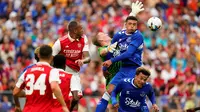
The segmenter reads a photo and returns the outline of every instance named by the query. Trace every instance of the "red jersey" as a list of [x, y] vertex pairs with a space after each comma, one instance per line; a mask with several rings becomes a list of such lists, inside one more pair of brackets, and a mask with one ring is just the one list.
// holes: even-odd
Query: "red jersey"
[[81, 39], [76, 39], [76, 40], [71, 38], [69, 34], [68, 34], [63, 37], [57, 40], [53, 46], [53, 54], [54, 56], [58, 54], [62, 54], [66, 56], [66, 65], [74, 70], [79, 71], [80, 69], [80, 68], [77, 63], [75, 63], [76, 60], [81, 59], [82, 59], [83, 55], [83, 51], [89, 51], [88, 42], [87, 37], [85, 35], [80, 38]]
[[58, 70], [52, 68], [48, 63], [44, 62], [38, 62], [36, 65], [31, 68], [27, 69], [20, 77], [16, 85], [17, 87], [25, 90], [26, 96], [26, 102], [24, 107], [23, 112], [49, 112], [52, 106], [53, 102], [53, 98], [52, 91], [50, 85], [51, 82], [55, 81], [59, 81], [59, 75]]
[[[68, 109], [70, 109], [70, 103], [69, 94], [71, 91], [72, 90], [78, 90], [74, 84], [71, 83], [75, 81], [74, 80], [76, 81], [74, 76], [72, 74], [68, 74], [68, 73], [61, 69], [58, 69], [59, 73], [60, 81], [60, 85], [59, 83], [63, 96], [65, 101], [67, 105]], [[58, 100], [54, 97], [54, 101], [53, 105], [52, 112], [60, 112], [64, 111], [62, 109], [62, 107]]]

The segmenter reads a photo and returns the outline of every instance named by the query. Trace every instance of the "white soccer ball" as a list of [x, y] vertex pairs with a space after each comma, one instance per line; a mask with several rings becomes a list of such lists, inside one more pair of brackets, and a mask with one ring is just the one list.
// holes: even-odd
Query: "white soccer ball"
[[155, 31], [159, 30], [162, 26], [162, 24], [161, 20], [157, 17], [153, 17], [149, 18], [149, 20], [147, 21], [147, 25], [148, 27], [151, 31]]

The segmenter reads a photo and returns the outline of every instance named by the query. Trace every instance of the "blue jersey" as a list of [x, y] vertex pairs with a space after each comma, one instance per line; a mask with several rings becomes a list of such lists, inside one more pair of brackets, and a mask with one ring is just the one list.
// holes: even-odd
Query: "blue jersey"
[[138, 30], [131, 34], [126, 34], [126, 30], [122, 30], [115, 34], [113, 38], [111, 43], [119, 42], [118, 43], [116, 52], [113, 53], [114, 58], [111, 58], [111, 60], [112, 62], [123, 61], [122, 64], [123, 62], [122, 66], [125, 65], [136, 65], [141, 66], [142, 64], [142, 56], [144, 43], [143, 42], [143, 37], [142, 33]]
[[25, 67], [18, 77], [20, 77], [27, 69], [31, 68], [35, 65], [37, 64], [32, 64], [28, 66], [26, 67]]
[[116, 97], [118, 93], [121, 93], [119, 103], [119, 112], [148, 112], [148, 110], [145, 100], [146, 102], [146, 96], [148, 96], [148, 97], [152, 103], [153, 104], [155, 104], [155, 95], [152, 86], [148, 83], [145, 84], [142, 88], [138, 88], [133, 84], [134, 78], [126, 78], [122, 80], [121, 80], [114, 90], [111, 95], [112, 103], [115, 104], [117, 103]]

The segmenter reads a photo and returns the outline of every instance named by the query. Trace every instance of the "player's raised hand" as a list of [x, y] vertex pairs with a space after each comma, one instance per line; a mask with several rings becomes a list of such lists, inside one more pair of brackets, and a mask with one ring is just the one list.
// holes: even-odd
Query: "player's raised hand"
[[81, 59], [75, 61], [75, 63], [76, 63], [80, 66], [82, 66], [84, 64], [83, 60], [79, 60]]
[[140, 12], [144, 10], [143, 5], [143, 3], [139, 1], [135, 1], [137, 2], [133, 2], [131, 7], [132, 11], [129, 15], [130, 16], [135, 16]]
[[152, 107], [155, 112], [159, 112], [159, 107], [155, 104], [153, 104]]
[[113, 53], [116, 49], [114, 48], [116, 48], [118, 43], [116, 42], [108, 46], [107, 47], [107, 51], [111, 53]]
[[103, 66], [107, 67], [111, 67], [109, 66], [113, 63], [112, 62], [111, 60], [106, 60], [108, 61], [103, 62]]

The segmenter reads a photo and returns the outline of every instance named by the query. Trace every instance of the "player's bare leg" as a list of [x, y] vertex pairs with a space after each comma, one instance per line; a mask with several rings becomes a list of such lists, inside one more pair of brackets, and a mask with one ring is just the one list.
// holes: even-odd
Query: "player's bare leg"
[[[82, 94], [81, 96], [82, 92], [80, 95], [80, 92], [76, 91], [72, 91], [71, 94], [72, 92], [73, 99], [71, 100], [71, 104], [70, 111], [74, 112], [76, 112], [77, 111], [78, 112], [78, 104], [79, 100], [82, 98]], [[73, 110], [74, 111], [72, 111], [72, 110]]]

